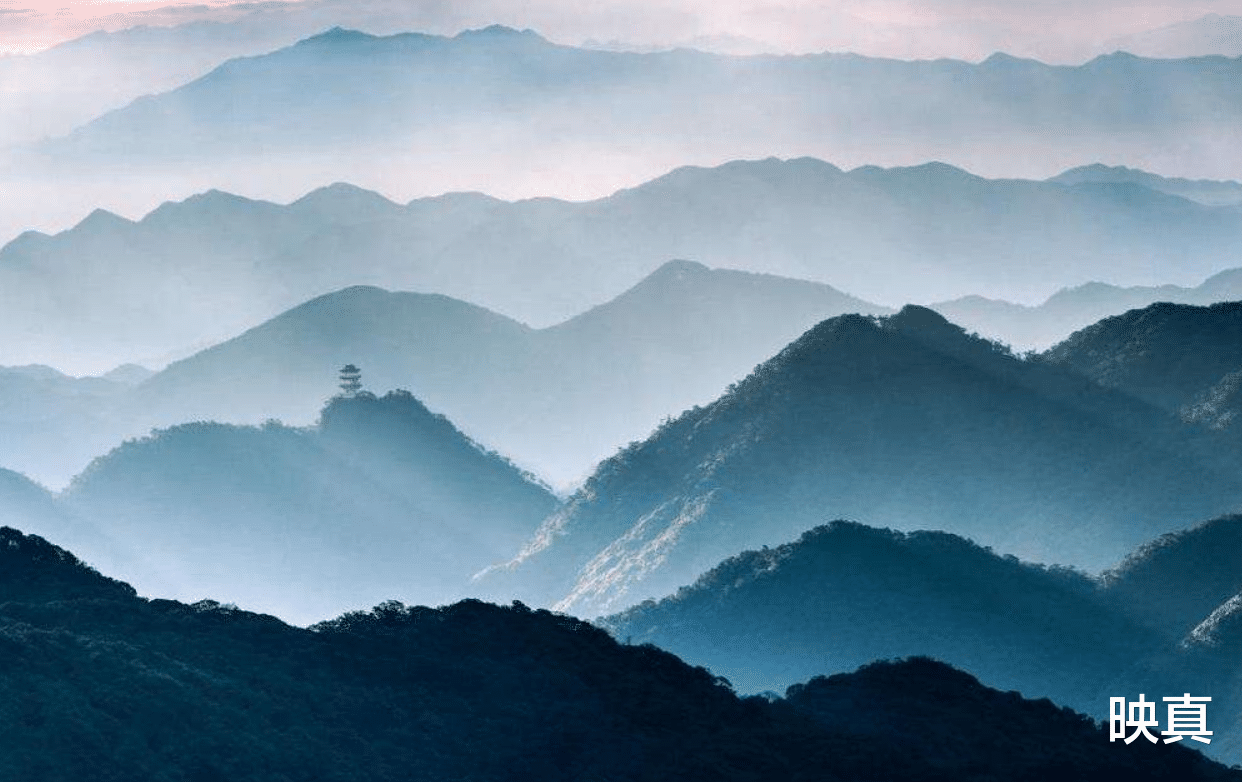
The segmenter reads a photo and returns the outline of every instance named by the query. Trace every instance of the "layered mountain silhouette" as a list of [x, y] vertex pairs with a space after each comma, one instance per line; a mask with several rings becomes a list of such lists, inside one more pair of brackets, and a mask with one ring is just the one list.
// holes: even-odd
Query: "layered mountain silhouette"
[[365, 371], [364, 383], [373, 388], [408, 387], [471, 433], [561, 486], [579, 480], [599, 461], [626, 443], [646, 436], [662, 419], [709, 400], [823, 317], [848, 312], [886, 313], [887, 309], [856, 299], [825, 285], [730, 270], [712, 270], [694, 262], [678, 261], [665, 264], [620, 297], [554, 327], [536, 331], [490, 311], [443, 296], [395, 292], [359, 285], [309, 301], [235, 338], [172, 365], [156, 376], [137, 369], [117, 369], [102, 378], [71, 379], [49, 369], [32, 379], [29, 370], [0, 370], [0, 396], [9, 406], [0, 420], [0, 462], [59, 487], [91, 461], [128, 437], [195, 419], [257, 424], [274, 417], [293, 424], [313, 423], [324, 400], [335, 392], [334, 368], [356, 361]]
[[[435, 602], [461, 596], [472, 572], [510, 556], [558, 502], [547, 490], [498, 456], [480, 448], [406, 392], [394, 392], [382, 397], [334, 398], [323, 411], [318, 427], [299, 430], [272, 423], [257, 428], [198, 422], [181, 425], [126, 444], [94, 462], [58, 499], [61, 505], [108, 532], [130, 558], [114, 565], [144, 591], [196, 598], [211, 595], [307, 622], [347, 607], [393, 595]], [[111, 565], [109, 552], [91, 552], [92, 563]]]
[[1047, 181], [1068, 185], [1093, 184], [1135, 185], [1209, 205], [1242, 205], [1242, 183], [1234, 181], [1194, 180], [1175, 177], [1164, 177], [1144, 171], [1123, 166], [1107, 166], [1100, 163], [1071, 169]]
[[45, 488], [20, 474], [9, 470], [0, 469], [0, 523], [18, 525], [42, 535], [55, 537], [63, 540], [69, 538], [62, 513], [56, 505], [54, 496]]
[[745, 692], [782, 689], [819, 673], [847, 671], [876, 659], [927, 655], [970, 671], [996, 686], [1095, 710], [1119, 675], [1117, 661], [1147, 656], [1155, 646], [1155, 634], [1115, 612], [1096, 594], [1095, 581], [1077, 571], [1032, 565], [1001, 556], [952, 534], [926, 531], [902, 533], [836, 521], [803, 534], [796, 542], [746, 553], [724, 561], [670, 597], [641, 605], [599, 621], [619, 638], [656, 644], [723, 675]]
[[631, 190], [586, 203], [539, 199], [508, 203], [480, 195], [448, 195], [400, 205], [345, 184], [325, 188], [285, 206], [212, 191], [161, 207], [135, 222], [98, 210], [72, 229], [53, 236], [29, 232], [0, 249], [0, 337], [4, 338], [3, 364], [50, 362], [67, 371], [92, 373], [227, 339], [313, 297], [358, 284], [440, 293], [477, 304], [536, 327], [554, 325], [619, 295], [670, 258], [823, 282], [879, 304], [942, 301], [973, 294], [1019, 302], [1039, 301], [1063, 287], [1102, 279], [1117, 285], [1187, 284], [1236, 266], [1242, 245], [1242, 215], [1236, 207], [1208, 206], [1134, 183], [1077, 183], [983, 179], [942, 163], [891, 169], [864, 167], [847, 172], [817, 159], [737, 161], [713, 168], [682, 168]]
[[849, 312], [886, 312], [884, 308], [850, 297], [825, 285], [727, 270], [711, 270], [697, 263], [668, 262], [620, 297], [554, 327], [535, 331], [495, 313], [445, 297], [354, 287], [310, 301], [238, 337], [171, 366], [134, 390], [128, 404], [153, 425], [199, 419], [257, 422], [273, 416], [289, 422], [308, 422], [333, 386], [328, 370], [351, 360], [363, 367], [371, 387], [407, 387], [479, 438], [561, 485], [582, 478], [594, 464], [626, 443], [646, 436], [662, 419], [714, 398], [727, 386], [824, 317]]
[[1237, 719], [1240, 666], [1237, 652], [1238, 518], [1233, 516], [1165, 537], [1139, 549], [1103, 581], [1070, 569], [1029, 564], [993, 553], [957, 536], [939, 532], [898, 533], [840, 521], [807, 532], [795, 542], [729, 558], [665, 600], [647, 602], [598, 622], [628, 643], [650, 642], [725, 676], [743, 691], [780, 690], [817, 672], [850, 671], [867, 660], [927, 655], [967, 670], [998, 687], [1053, 700], [1104, 720], [1110, 697], [1147, 693], [1212, 695], [1212, 756], [1235, 762], [1242, 754], [1242, 720]]
[[[1222, 143], [1241, 112], [1236, 62], [1219, 58], [1153, 61], [1118, 52], [1075, 67], [1051, 66], [998, 53], [980, 63], [945, 60], [907, 62], [848, 55], [734, 57], [684, 50], [643, 53], [605, 51], [557, 45], [531, 31], [495, 26], [446, 37], [409, 33], [382, 37], [336, 28], [265, 56], [234, 59], [176, 90], [146, 98], [96, 119], [45, 149], [78, 162], [95, 154], [128, 165], [263, 155], [275, 148], [333, 149], [359, 165], [378, 150], [396, 151], [416, 138], [444, 146], [447, 138], [477, 136], [542, 152], [534, 127], [555, 124], [562, 143], [602, 147], [617, 140], [639, 138], [658, 150], [691, 149], [718, 160], [764, 144], [770, 150], [809, 149], [813, 154], [888, 162], [899, 155], [1010, 167], [1017, 152], [1058, 169], [1090, 159], [1103, 147], [1121, 159], [1178, 160], [1186, 167], [1213, 171], [1239, 164]], [[1159, 146], [1173, 136], [1191, 140], [1173, 155]], [[610, 120], [604, 128], [594, 120], [605, 107]], [[706, 121], [716, 132], [699, 133]]]
[[1206, 307], [1161, 303], [1105, 319], [1078, 332], [1043, 355], [1045, 360], [1070, 367], [1106, 386], [1115, 388], [1181, 415], [1188, 420], [1219, 429], [1229, 429], [1237, 413], [1242, 411], [1242, 398], [1238, 397], [1239, 375], [1242, 370], [1242, 302], [1226, 302]]
[[51, 483], [64, 482], [93, 458], [115, 447], [125, 435], [145, 430], [126, 413], [123, 400], [141, 376], [126, 374], [126, 370], [108, 376], [73, 378], [49, 367], [25, 366], [21, 367], [0, 367], [0, 464]]
[[930, 306], [958, 325], [1018, 348], [1046, 350], [1063, 341], [1073, 333], [1106, 318], [1161, 302], [1188, 304], [1203, 306], [1242, 299], [1242, 270], [1232, 269], [1214, 275], [1195, 288], [1172, 285], [1122, 287], [1098, 282], [1093, 282], [1059, 291], [1037, 306], [1029, 306], [978, 296], [969, 296]]
[[852, 518], [896, 528], [948, 530], [1021, 557], [1096, 569], [1112, 564], [1142, 541], [1236, 508], [1242, 499], [1232, 459], [1190, 441], [1191, 433], [1175, 416], [1044, 361], [1021, 361], [996, 344], [966, 334], [929, 309], [910, 306], [888, 319], [841, 315], [816, 326], [712, 404], [689, 411], [600, 465], [580, 491], [547, 521], [517, 560], [488, 577], [565, 610], [591, 616], [672, 592], [736, 551], [781, 543], [830, 518]]
[[[968, 675], [926, 659], [882, 664], [792, 688], [787, 699], [738, 698], [718, 678], [654, 647], [621, 645], [597, 628], [561, 614], [468, 601], [438, 609], [405, 606], [392, 601], [304, 629], [208, 600], [192, 604], [136, 598], [128, 585], [106, 578], [43, 539], [0, 528], [0, 689], [9, 726], [0, 742], [0, 770], [8, 778], [148, 777], [152, 768], [187, 778], [247, 778], [260, 768], [265, 776], [338, 779], [590, 779], [887, 779], [933, 780], [1038, 779], [1071, 768], [1092, 778], [1234, 780], [1239, 775], [1181, 746], [1112, 745], [1089, 719], [1052, 705], [989, 689]], [[1022, 734], [993, 735], [1005, 726], [1022, 727]]]
[[19, 142], [30, 142], [64, 134], [108, 111], [118, 109], [145, 95], [173, 89], [202, 76], [230, 58], [267, 52], [294, 43], [299, 36], [292, 31], [239, 22], [227, 23], [202, 21], [168, 27], [142, 26], [113, 32], [97, 31], [34, 54], [0, 58], [0, 84], [7, 98], [0, 110], [0, 147]]

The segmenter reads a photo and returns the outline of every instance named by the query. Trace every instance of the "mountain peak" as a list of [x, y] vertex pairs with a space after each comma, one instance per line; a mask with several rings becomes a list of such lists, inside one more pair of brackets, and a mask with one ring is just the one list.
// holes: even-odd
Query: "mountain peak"
[[705, 187], [715, 190], [729, 187], [730, 182], [787, 186], [805, 186], [808, 182], [818, 180], [831, 180], [843, 174], [839, 167], [818, 158], [806, 157], [787, 159], [769, 157], [761, 159], [741, 159], [733, 160], [711, 167], [692, 165], [684, 165], [634, 188], [618, 191], [612, 197], [663, 189], [687, 191]]
[[133, 363], [125, 363], [118, 366], [100, 376], [104, 379], [127, 385], [136, 385], [152, 376], [154, 372], [146, 367]]
[[648, 280], [667, 278], [680, 280], [689, 275], [700, 275], [711, 271], [710, 268], [699, 262], [682, 259], [674, 259], [664, 263], [648, 276]]
[[514, 41], [547, 42], [544, 38], [533, 30], [528, 28], [520, 30], [500, 24], [495, 24], [482, 28], [464, 30], [454, 37], [458, 41]]
[[144, 226], [155, 226], [170, 222], [189, 220], [198, 220], [208, 215], [218, 218], [224, 216], [238, 216], [257, 209], [280, 209], [274, 203], [253, 199], [213, 188], [187, 197], [180, 201], [166, 201], [146, 215], [141, 221]]
[[299, 41], [295, 46], [335, 45], [377, 40], [376, 36], [356, 30], [344, 28], [340, 26], [335, 26], [325, 31]]
[[1134, 169], [1124, 166], [1110, 166], [1103, 163], [1097, 162], [1095, 163], [1070, 168], [1051, 178], [1051, 181], [1071, 180], [1076, 181], [1084, 177], [1113, 176], [1130, 176], [1147, 173], [1138, 169]]
[[381, 215], [386, 212], [395, 213], [402, 207], [379, 193], [344, 182], [336, 182], [329, 185], [315, 189], [290, 204], [291, 208], [312, 210], [338, 222], [343, 216], [355, 220]]
[[344, 181], [338, 181], [311, 191], [292, 203], [300, 203], [312, 198], [325, 196], [348, 197], [373, 197], [377, 196], [388, 203], [395, 203], [384, 198], [375, 192]]
[[922, 174], [930, 176], [947, 176], [961, 179], [976, 180], [982, 180], [982, 178], [960, 167], [941, 161], [934, 160], [915, 166], [894, 168], [889, 170]]
[[208, 210], [213, 211], [258, 205], [270, 204], [267, 202], [259, 201], [218, 189], [213, 188], [202, 192], [194, 194], [179, 202], [168, 202], [155, 211], [159, 212], [165, 207], [191, 207], [201, 210]]
[[132, 221], [102, 208], [97, 208], [75, 226], [75, 230], [87, 229], [92, 230], [129, 226], [133, 225]]
[[884, 322], [891, 327], [901, 330], [942, 329], [948, 328], [960, 333], [963, 329], [951, 323], [942, 315], [936, 311], [920, 305], [907, 304], [897, 314], [887, 317]]
[[982, 61], [981, 65], [985, 67], [1003, 67], [1014, 68], [1019, 67], [1048, 68], [1046, 64], [1034, 59], [1017, 57], [1007, 53], [997, 51]]
[[1100, 55], [1087, 62], [1084, 67], [1088, 68], [1100, 66], [1128, 65], [1147, 59], [1128, 52], [1119, 50], [1111, 53]]
[[948, 180], [964, 183], [986, 183], [988, 180], [959, 167], [940, 161], [930, 161], [922, 164], [907, 166], [897, 166], [886, 168], [873, 165], [860, 166], [849, 171], [847, 175], [856, 181], [872, 183], [900, 182], [904, 185], [941, 186]]

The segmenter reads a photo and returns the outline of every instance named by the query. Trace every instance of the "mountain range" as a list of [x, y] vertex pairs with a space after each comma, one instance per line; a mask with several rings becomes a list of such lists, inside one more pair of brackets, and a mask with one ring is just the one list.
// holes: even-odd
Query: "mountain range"
[[[1158, 61], [1117, 52], [1074, 66], [1052, 66], [999, 53], [977, 63], [949, 60], [890, 60], [846, 54], [741, 57], [692, 51], [613, 52], [554, 44], [529, 30], [491, 26], [448, 37], [415, 33], [380, 36], [336, 28], [275, 51], [232, 59], [176, 89], [146, 96], [0, 161], [0, 185], [25, 194], [0, 220], [0, 235], [31, 228], [55, 231], [96, 205], [124, 215], [142, 215], [162, 202], [218, 187], [262, 199], [289, 200], [327, 181], [346, 180], [405, 199], [452, 191], [485, 191], [501, 197], [596, 198], [686, 163], [708, 166], [739, 158], [815, 156], [848, 166], [905, 166], [937, 159], [993, 177], [1043, 177], [1102, 159], [1182, 178], [1242, 179], [1242, 165], [1232, 144], [1242, 102], [1236, 60], [1218, 57]], [[936, 299], [1000, 291], [933, 291]], [[839, 279], [827, 281], [876, 297]]]
[[[190, 604], [136, 597], [132, 588], [86, 567], [67, 551], [6, 526], [0, 532], [0, 698], [8, 727], [0, 741], [0, 774], [13, 779], [149, 778], [236, 779], [439, 779], [654, 780], [674, 778], [828, 780], [932, 780], [1041, 779], [1069, 767], [1094, 779], [1229, 781], [1240, 775], [1182, 746], [1110, 745], [1102, 728], [1070, 710], [989, 689], [969, 675], [927, 659], [881, 664], [791, 688], [787, 699], [738, 698], [721, 679], [650, 645], [625, 646], [580, 620], [515, 604], [508, 609], [471, 600], [435, 610], [388, 602], [304, 629], [208, 600]], [[982, 731], [993, 740], [962, 741]], [[1022, 727], [1019, 741], [1002, 727]]]
[[978, 296], [971, 296], [929, 305], [950, 320], [978, 333], [1024, 350], [1045, 350], [1062, 341], [1071, 334], [1108, 317], [1143, 308], [1158, 302], [1167, 302], [1202, 306], [1242, 299], [1242, 269], [1229, 269], [1213, 276], [1194, 288], [1171, 285], [1122, 287], [1099, 282], [1093, 282], [1060, 290], [1038, 306], [1029, 306]]
[[298, 423], [309, 421], [332, 388], [331, 370], [349, 361], [362, 366], [370, 388], [407, 387], [475, 436], [561, 486], [580, 479], [594, 464], [628, 442], [645, 437], [663, 419], [717, 397], [724, 388], [823, 318], [848, 312], [884, 313], [887, 309], [853, 298], [825, 285], [675, 261], [666, 263], [621, 296], [557, 325], [535, 330], [483, 309], [444, 297], [355, 287], [312, 300], [232, 340], [171, 365], [133, 390], [127, 403], [154, 425], [201, 418], [256, 423], [270, 417]]
[[408, 388], [474, 435], [562, 487], [579, 479], [597, 462], [625, 443], [646, 436], [662, 419], [714, 398], [729, 384], [823, 318], [847, 312], [882, 313], [888, 311], [820, 284], [729, 270], [713, 270], [685, 261], [666, 263], [622, 296], [553, 327], [535, 330], [487, 310], [442, 296], [392, 292], [360, 285], [314, 299], [236, 337], [171, 365], [157, 375], [133, 376], [127, 385], [109, 378], [71, 380], [49, 369], [37, 384], [26, 369], [0, 370], [0, 381], [9, 376], [23, 381], [0, 385], [10, 412], [0, 431], [0, 462], [59, 487], [95, 456], [152, 428], [199, 420], [257, 424], [274, 417], [295, 425], [313, 423], [324, 400], [335, 393], [335, 370], [346, 363], [360, 364], [368, 388]]
[[851, 518], [901, 529], [943, 529], [1036, 561], [1051, 560], [1098, 571], [1146, 539], [1240, 507], [1235, 448], [1221, 448], [1213, 433], [1184, 426], [1175, 414], [1103, 386], [1051, 362], [1019, 360], [997, 344], [971, 336], [928, 309], [908, 307], [887, 319], [848, 315], [821, 322], [710, 405], [688, 411], [610, 459], [547, 521], [516, 560], [483, 576], [482, 589], [490, 584], [581, 615], [595, 615], [670, 593], [736, 551], [780, 543], [830, 518]]
[[[154, 9], [151, 18], [237, 13], [237, 21], [97, 33], [33, 56], [0, 57], [0, 201], [0, 343], [0, 779], [311, 780], [958, 780], [1241, 780], [1242, 730], [1242, 161], [1242, 56], [1156, 59], [1120, 52], [1068, 67], [996, 54], [979, 63], [823, 54], [785, 56], [568, 46], [500, 24], [449, 35], [321, 30], [322, 15], [461, 20], [493, 5], [316, 1]], [[1212, 744], [1123, 744], [1106, 735], [1109, 698], [1164, 695], [1211, 695]], [[1149, 50], [1224, 50], [1233, 18], [1213, 17], [1134, 38]]]
[[[149, 165], [160, 160], [194, 161], [206, 156], [253, 159], [274, 149], [354, 149], [395, 151], [415, 140], [435, 143], [432, 131], [531, 145], [534, 125], [553, 123], [567, 142], [589, 144], [638, 137], [653, 146], [689, 147], [692, 140], [713, 157], [736, 157], [761, 139], [772, 153], [797, 148], [838, 159], [891, 162], [897, 151], [923, 159], [946, 159], [984, 169], [1010, 168], [1018, 148], [1035, 162], [1062, 168], [1089, 158], [1105, 139], [1116, 155], [1143, 161], [1161, 161], [1161, 143], [1172, 137], [1195, 140], [1177, 149], [1182, 168], [1237, 172], [1239, 163], [1224, 144], [1241, 108], [1236, 62], [1223, 58], [1152, 60], [1119, 53], [1068, 68], [997, 54], [978, 64], [949, 60], [908, 62], [839, 54], [736, 57], [684, 50], [643, 53], [602, 51], [553, 44], [532, 31], [493, 26], [448, 37], [410, 33], [380, 37], [339, 27], [266, 55], [230, 60], [196, 81], [107, 114], [44, 147], [45, 152], [80, 163], [92, 156], [107, 156], [109, 165]], [[606, 107], [610, 122], [602, 127], [591, 119]], [[705, 121], [718, 129], [708, 137], [696, 131]], [[322, 87], [314, 92], [297, 88], [309, 81]]]
[[1070, 169], [1046, 181], [1069, 185], [1092, 184], [1135, 185], [1209, 205], [1225, 206], [1242, 204], [1242, 184], [1236, 181], [1196, 180], [1173, 177], [1164, 177], [1144, 171], [1120, 166], [1107, 166], [1099, 163]]
[[[938, 528], [965, 535], [1005, 552], [1101, 571], [1142, 541], [1240, 507], [1234, 429], [1200, 422], [1131, 381], [1120, 383], [1092, 374], [1093, 366], [1123, 367], [1133, 356], [1184, 359], [1177, 346], [1194, 343], [1202, 373], [1157, 362], [1143, 371], [1188, 382], [1187, 398], [1236, 373], [1229, 304], [1199, 309], [1160, 304], [1122, 317], [1145, 328], [1104, 321], [1046, 354], [1021, 359], [917, 306], [888, 317], [842, 315], [823, 320], [711, 402], [717, 388], [776, 347], [828, 309], [859, 304], [828, 287], [675, 261], [616, 301], [552, 329], [536, 330], [449, 298], [354, 288], [314, 301], [233, 341], [144, 379], [125, 393], [128, 409], [183, 420], [306, 408], [332, 394], [331, 369], [360, 354], [378, 369], [365, 376], [371, 388], [408, 385], [472, 437], [530, 464], [541, 453], [587, 469], [589, 448], [601, 455], [665, 417], [653, 434], [606, 459], [563, 507], [519, 469], [493, 455], [483, 460], [517, 491], [514, 511], [498, 499], [484, 511], [466, 473], [423, 480], [451, 453], [482, 454], [461, 432], [410, 396], [384, 397], [370, 414], [385, 422], [298, 430], [268, 420], [262, 427], [204, 423], [177, 426], [123, 446], [95, 462], [56, 500], [33, 484], [25, 488], [94, 530], [98, 543], [85, 549], [128, 577], [181, 596], [185, 587], [229, 597], [233, 588], [266, 597], [263, 583], [219, 582], [202, 564], [222, 555], [195, 532], [227, 520], [266, 545], [288, 532], [288, 519], [305, 519], [304, 542], [329, 572], [354, 573], [314, 538], [337, 540], [351, 518], [367, 519], [375, 530], [419, 535], [451, 518], [478, 517], [489, 543], [441, 538], [437, 565], [411, 584], [418, 594], [437, 595], [435, 583], [508, 599], [513, 596], [591, 616], [667, 594], [738, 550], [779, 543], [836, 516], [907, 529]], [[443, 442], [432, 462], [401, 455], [429, 439]], [[1137, 348], [1091, 336], [1115, 331], [1147, 340]], [[121, 561], [139, 538], [153, 554], [149, 562]], [[354, 575], [362, 596], [375, 596], [374, 581]], [[39, 529], [64, 529], [66, 521], [38, 517]], [[466, 577], [493, 566], [469, 588]], [[24, 372], [56, 380], [49, 369]], [[243, 552], [270, 548], [227, 544]], [[158, 518], [184, 519], [171, 528]]]
[[823, 282], [880, 305], [941, 301], [972, 294], [1021, 302], [1043, 299], [1061, 287], [1102, 280], [1119, 285], [1187, 284], [1236, 266], [1242, 243], [1242, 213], [1237, 206], [1213, 206], [1129, 182], [1046, 182], [984, 179], [940, 163], [892, 169], [865, 167], [846, 172], [821, 160], [805, 159], [737, 161], [713, 168], [687, 167], [607, 198], [577, 203], [546, 199], [506, 202], [476, 194], [456, 194], [399, 204], [346, 184], [323, 188], [285, 206], [212, 191], [161, 207], [136, 222], [97, 210], [72, 229], [52, 236], [29, 231], [0, 249], [0, 364], [51, 363], [70, 373], [98, 373], [115, 366], [226, 339], [314, 297], [357, 284], [438, 293], [468, 301], [535, 327], [551, 326], [615, 297], [670, 259]]
[[[139, 26], [113, 32], [97, 31], [33, 54], [0, 58], [0, 91], [7, 97], [0, 111], [0, 147], [63, 135], [108, 111], [119, 109], [141, 96], [168, 91], [201, 77], [228, 59], [270, 51], [294, 43], [300, 36], [289, 29], [275, 30], [265, 25], [200, 21], [167, 27]], [[304, 28], [303, 35], [316, 30]]]
[[145, 432], [146, 428], [128, 425], [123, 400], [142, 376], [126, 375], [125, 371], [98, 377], [73, 378], [49, 367], [33, 365], [21, 367], [0, 367], [0, 463], [40, 480], [59, 479], [61, 485], [94, 458], [119, 444], [124, 437]]

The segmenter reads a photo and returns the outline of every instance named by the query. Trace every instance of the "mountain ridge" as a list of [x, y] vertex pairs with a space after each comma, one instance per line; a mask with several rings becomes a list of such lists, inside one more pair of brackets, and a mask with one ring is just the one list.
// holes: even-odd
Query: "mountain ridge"
[[[683, 50], [646, 53], [601, 51], [551, 43], [530, 33], [486, 32], [454, 36], [363, 37], [342, 32], [253, 57], [230, 60], [208, 75], [95, 118], [20, 155], [19, 172], [35, 176], [103, 174], [124, 177], [132, 189], [103, 196], [127, 213], [187, 188], [223, 182], [261, 181], [261, 196], [290, 195], [292, 186], [354, 176], [371, 189], [400, 185], [405, 199], [421, 193], [392, 175], [393, 165], [417, 170], [428, 191], [483, 189], [484, 183], [507, 194], [534, 195], [528, 162], [535, 160], [567, 184], [562, 196], [598, 195], [618, 185], [616, 144], [643, 138], [626, 153], [631, 169], [652, 176], [681, 162], [714, 162], [763, 154], [814, 155], [852, 167], [868, 163], [897, 167], [921, 160], [944, 160], [993, 176], [1043, 177], [1092, 160], [1106, 147], [1116, 162], [1193, 177], [1240, 177], [1239, 159], [1228, 142], [1242, 106], [1234, 60], [1204, 58], [1177, 61], [1106, 55], [1075, 66], [1053, 66], [994, 56], [980, 63], [949, 60], [906, 61], [834, 54], [738, 57]], [[583, 159], [604, 161], [597, 167], [570, 169], [538, 130], [550, 126]], [[435, 163], [449, 155], [463, 161], [450, 172]], [[297, 88], [313, 81], [333, 100]], [[605, 110], [612, 119], [605, 127], [586, 119]], [[1174, 150], [1166, 142], [1175, 135], [1192, 141]], [[705, 121], [717, 130], [705, 137], [699, 130]], [[46, 211], [27, 224], [47, 224]]]
[[[543, 199], [508, 202], [480, 195], [447, 195], [402, 203], [345, 185], [316, 189], [285, 205], [213, 192], [165, 204], [134, 221], [97, 214], [52, 237], [27, 234], [0, 249], [5, 312], [0, 334], [26, 329], [0, 363], [50, 362], [72, 371], [93, 356], [96, 371], [238, 333], [311, 298], [355, 283], [440, 293], [473, 302], [537, 327], [551, 326], [615, 297], [669, 259], [684, 257], [704, 264], [821, 282], [881, 304], [947, 299], [964, 293], [1018, 301], [1045, 298], [1059, 288], [1101, 278], [1120, 285], [1182, 283], [1231, 269], [1242, 242], [1242, 213], [1233, 207], [1209, 206], [1142, 186], [1122, 196], [1105, 186], [1071, 188], [1051, 182], [985, 179], [944, 164], [888, 169], [865, 167], [846, 171], [817, 159], [736, 161], [713, 168], [682, 167], [640, 186], [584, 203]], [[118, 314], [126, 307], [149, 313], [160, 328], [141, 332]], [[168, 307], [191, 284], [195, 306]], [[1049, 265], [1036, 281], [1028, 258], [1046, 259]], [[101, 291], [115, 299], [115, 307], [100, 304]], [[121, 289], [120, 282], [140, 278], [144, 284]]]
[[[997, 344], [969, 336], [930, 310], [909, 306], [890, 318], [843, 315], [818, 324], [706, 407], [692, 409], [603, 463], [574, 496], [546, 521], [518, 558], [482, 578], [562, 609], [596, 615], [672, 590], [735, 551], [779, 542], [827, 517], [862, 519], [885, 526], [945, 529], [1029, 558], [1073, 549], [1072, 566], [1100, 568], [1150, 536], [1232, 509], [1240, 498], [1224, 462], [1192, 447], [1181, 423], [1171, 415], [1056, 367], [1018, 360]], [[1220, 493], [1200, 507], [1186, 484], [1214, 486]], [[1179, 459], [1197, 461], [1203, 467], [1183, 470]]]
[[[986, 688], [970, 675], [926, 659], [884, 663], [791, 689], [786, 699], [740, 698], [718, 677], [655, 647], [620, 645], [600, 629], [561, 614], [468, 601], [435, 609], [390, 601], [303, 629], [208, 599], [191, 604], [136, 597], [117, 581], [110, 593], [76, 593], [64, 578], [54, 599], [0, 600], [0, 649], [10, 662], [0, 669], [0, 688], [15, 720], [0, 742], [0, 773], [16, 779], [38, 774], [56, 782], [103, 774], [118, 778], [140, 776], [153, 766], [187, 777], [243, 778], [255, 767], [286, 776], [358, 777], [358, 758], [323, 749], [345, 740], [366, 756], [368, 779], [449, 778], [575, 780], [603, 775], [620, 780], [683, 778], [867, 779], [878, 774], [907, 779], [1042, 778], [1065, 765], [1042, 750], [1052, 744], [1095, 778], [1114, 774], [1145, 782], [1174, 778], [1203, 782], [1231, 782], [1239, 775], [1182, 747], [1110, 747], [1101, 728], [1081, 715]], [[962, 748], [970, 754], [946, 758], [934, 739], [911, 739], [931, 712], [950, 715], [955, 724], [936, 724], [936, 734], [961, 735], [978, 717], [977, 704], [1025, 727], [1021, 747], [1002, 753]], [[34, 568], [87, 576], [68, 551], [3, 528], [0, 559], [9, 562], [35, 551]], [[852, 707], [855, 724], [836, 724], [860, 691], [870, 695]], [[124, 741], [115, 740], [122, 712]]]

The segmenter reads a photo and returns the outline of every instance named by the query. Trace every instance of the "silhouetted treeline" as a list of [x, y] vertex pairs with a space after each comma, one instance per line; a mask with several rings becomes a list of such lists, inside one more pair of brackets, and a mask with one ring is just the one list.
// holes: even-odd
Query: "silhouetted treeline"
[[[290, 780], [851, 780], [958, 780], [1023, 779], [1076, 767], [1095, 774], [1077, 779], [1234, 780], [1242, 778], [1180, 747], [1110, 747], [1102, 731], [1076, 715], [979, 688], [969, 677], [918, 661], [865, 671], [842, 700], [820, 681], [792, 691], [789, 702], [737, 697], [722, 680], [651, 646], [626, 646], [580, 620], [515, 604], [508, 609], [471, 600], [437, 610], [387, 603], [303, 630], [208, 600], [192, 605], [140, 598], [42, 540], [4, 527], [0, 536], [0, 778], [19, 780]], [[1022, 729], [1008, 743], [1030, 739], [1029, 752], [993, 742], [1000, 725]], [[934, 745], [944, 735], [956, 736], [952, 763]], [[859, 721], [832, 719], [848, 708]]]

